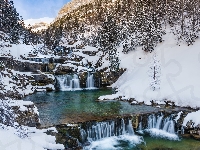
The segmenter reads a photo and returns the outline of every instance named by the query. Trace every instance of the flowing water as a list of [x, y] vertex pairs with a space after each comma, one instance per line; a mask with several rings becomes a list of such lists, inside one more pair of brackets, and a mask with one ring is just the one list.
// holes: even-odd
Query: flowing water
[[[138, 127], [138, 131], [135, 133], [130, 119], [118, 119], [118, 121], [108, 118], [112, 118], [118, 116], [127, 116], [127, 114], [132, 114], [147, 113], [156, 112], [160, 109], [154, 107], [142, 105], [131, 105], [126, 102], [116, 101], [112, 101], [96, 102], [97, 98], [102, 95], [111, 94], [113, 90], [109, 89], [101, 89], [97, 90], [68, 91], [50, 92], [49, 93], [43, 92], [39, 92], [32, 95], [26, 97], [25, 100], [30, 100], [34, 102], [38, 109], [40, 114], [40, 118], [42, 126], [49, 126], [64, 123], [70, 123], [83, 122], [93, 120], [98, 120], [91, 124], [85, 129], [80, 129], [81, 134], [87, 135], [87, 139], [90, 143], [90, 145], [83, 148], [89, 150], [200, 150], [200, 142], [189, 138], [184, 138], [178, 137], [174, 128], [174, 122], [171, 116], [165, 117], [161, 114], [156, 116], [157, 115], [150, 115], [148, 118], [148, 123], [147, 128], [143, 126], [142, 122], [140, 122]], [[103, 119], [103, 120], [107, 119], [107, 121], [98, 122]]]
[[[148, 122], [150, 122], [146, 130], [140, 127], [140, 130], [144, 130], [141, 135], [136, 134], [133, 129], [131, 120], [126, 118], [127, 119], [109, 120], [111, 121], [97, 122], [96, 124], [88, 125], [88, 126], [84, 133], [88, 135], [88, 140], [91, 144], [83, 148], [86, 150], [200, 150], [200, 145], [199, 141], [189, 138], [184, 138], [178, 137], [174, 131], [174, 127], [172, 122], [171, 116], [165, 118], [161, 115], [157, 117], [154, 115], [150, 115]], [[165, 127], [168, 126], [168, 129]]]
[[93, 120], [100, 120], [128, 114], [140, 113], [145, 112], [152, 112], [160, 110], [154, 107], [142, 105], [137, 105], [133, 106], [126, 102], [117, 101], [113, 100], [114, 101], [110, 101], [96, 102], [99, 96], [108, 94], [112, 94], [112, 89], [100, 89], [98, 90], [89, 90], [73, 91], [69, 91], [47, 92], [49, 93], [43, 92], [39, 92], [32, 95], [27, 96], [24, 100], [29, 100], [34, 102], [38, 109], [40, 114], [40, 118], [42, 126], [46, 126], [55, 125], [63, 123], [72, 123], [88, 121]]
[[69, 91], [78, 90], [82, 90], [80, 87], [80, 82], [78, 76], [75, 74], [71, 75], [60, 75], [56, 76], [57, 81], [59, 86], [59, 89], [62, 91]]
[[95, 88], [94, 85], [94, 81], [93, 74], [90, 75], [88, 72], [87, 83], [86, 81], [86, 86], [88, 89], [92, 88], [90, 89]]
[[[148, 117], [148, 128], [144, 130], [149, 133], [150, 133], [151, 137], [152, 136], [158, 137], [165, 138], [172, 140], [179, 140], [179, 138], [176, 134], [175, 130], [175, 126], [174, 122], [172, 118], [172, 115], [165, 118], [164, 118], [163, 114], [159, 115], [157, 115], [157, 116], [153, 114]], [[139, 131], [141, 130], [140, 128]]]

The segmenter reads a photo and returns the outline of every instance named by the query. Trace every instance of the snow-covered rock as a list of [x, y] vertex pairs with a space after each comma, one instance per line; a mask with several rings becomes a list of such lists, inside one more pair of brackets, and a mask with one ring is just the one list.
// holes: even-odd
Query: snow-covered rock
[[183, 126], [186, 126], [188, 122], [192, 121], [194, 126], [194, 127], [198, 125], [200, 125], [200, 116], [199, 118], [200, 114], [200, 109], [199, 111], [188, 113], [186, 117], [185, 117], [183, 122]]
[[41, 130], [35, 128], [20, 126], [22, 127], [13, 126], [15, 127], [7, 126], [0, 124], [0, 135], [4, 135], [0, 137], [1, 147], [0, 145], [1, 150], [2, 148], [6, 150], [23, 150], [32, 149], [43, 150], [50, 149], [54, 150], [59, 149], [61, 150], [64, 149], [64, 145], [58, 144], [56, 144], [55, 139], [55, 137], [48, 135], [45, 132], [49, 129]]

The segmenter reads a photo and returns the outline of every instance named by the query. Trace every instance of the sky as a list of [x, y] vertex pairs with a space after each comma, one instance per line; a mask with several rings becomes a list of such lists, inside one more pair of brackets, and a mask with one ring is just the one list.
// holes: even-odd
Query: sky
[[22, 16], [24, 20], [31, 19], [37, 19], [47, 17], [51, 18], [55, 18], [57, 16], [58, 12], [67, 2], [72, 1], [70, 0], [12, 0], [16, 9], [20, 16]]

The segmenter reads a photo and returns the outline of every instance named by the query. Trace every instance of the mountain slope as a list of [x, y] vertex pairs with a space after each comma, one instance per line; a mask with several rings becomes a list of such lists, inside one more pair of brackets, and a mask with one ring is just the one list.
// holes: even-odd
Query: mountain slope
[[72, 12], [70, 11], [74, 10], [80, 6], [87, 4], [93, 1], [91, 0], [72, 0], [72, 1], [63, 6], [59, 12], [58, 13], [58, 17], [61, 17], [66, 14]]
[[[177, 105], [184, 106], [188, 105], [195, 107], [191, 102], [197, 102], [200, 97], [197, 91], [199, 86], [198, 79], [199, 74], [198, 69], [198, 46], [200, 26], [199, 23], [200, 4], [198, 1], [160, 0], [119, 0], [113, 1], [93, 0], [92, 2], [76, 7], [70, 11], [66, 10], [66, 14], [63, 8], [62, 16], [55, 21], [47, 30], [46, 38], [49, 46], [53, 49], [60, 46], [64, 49], [69, 49], [74, 53], [79, 50], [78, 55], [82, 55], [81, 52], [88, 48], [92, 51], [97, 49], [99, 56], [99, 60], [90, 62], [93, 67], [97, 70], [100, 68], [109, 72], [118, 72], [119, 69], [126, 68], [127, 70], [119, 79], [116, 83], [111, 86], [118, 89], [117, 94], [112, 97], [102, 97], [99, 99], [110, 98], [115, 98], [123, 96], [126, 98], [135, 98], [137, 102], [145, 101], [148, 105], [152, 99], [156, 103], [165, 103], [165, 101], [174, 101]], [[91, 57], [83, 56], [89, 61]], [[193, 78], [187, 78], [190, 74]], [[103, 68], [104, 61], [106, 65]], [[192, 74], [187, 73], [192, 71]], [[182, 88], [184, 92], [181, 92]]]
[[117, 93], [110, 96], [103, 96], [98, 99], [113, 99], [117, 98], [122, 97], [122, 99], [127, 99], [134, 98], [133, 103], [142, 102], [144, 101], [146, 104], [151, 105], [152, 100], [154, 103], [163, 104], [167, 101], [171, 101], [175, 102], [175, 105], [182, 106], [200, 107], [200, 96], [199, 92], [200, 82], [200, 68], [199, 70], [200, 62], [199, 58], [200, 54], [199, 50], [200, 44], [200, 38], [192, 46], [188, 46], [185, 44], [180, 45], [182, 46], [177, 45], [173, 34], [167, 31], [167, 34], [162, 38], [166, 41], [158, 45], [152, 53], [146, 53], [139, 48], [135, 51], [129, 53], [128, 55], [120, 54], [121, 66], [123, 67], [127, 67], [127, 71], [119, 78], [117, 82], [112, 85], [113, 88], [117, 88]]
[[24, 21], [26, 27], [30, 28], [31, 26], [31, 30], [35, 32], [43, 30], [46, 30], [50, 24], [54, 19], [55, 18], [51, 18], [45, 17], [44, 18], [36, 19], [28, 19]]

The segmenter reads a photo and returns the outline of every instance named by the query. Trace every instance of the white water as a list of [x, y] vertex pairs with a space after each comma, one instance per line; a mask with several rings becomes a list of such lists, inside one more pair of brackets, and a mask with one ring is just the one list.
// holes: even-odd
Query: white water
[[120, 143], [122, 142], [126, 142], [133, 146], [142, 142], [143, 142], [143, 138], [134, 134], [134, 130], [133, 129], [131, 120], [126, 120], [122, 119], [119, 121], [114, 121], [100, 122], [95, 124], [90, 127], [88, 127], [87, 131], [88, 137], [88, 141], [90, 141], [91, 145], [86, 147], [83, 149], [89, 150], [87, 149], [103, 150], [107, 150], [107, 149], [111, 150], [120, 149]]
[[92, 73], [91, 75], [88, 71], [88, 75], [86, 83], [86, 89], [96, 89], [96, 87], [94, 87], [94, 78]]
[[165, 117], [161, 114], [161, 115], [156, 117], [155, 115], [150, 115], [148, 118], [148, 129], [144, 130], [148, 132], [149, 132], [151, 136], [161, 137], [162, 138], [166, 138], [172, 140], [177, 140], [179, 139], [177, 135], [175, 133], [175, 126], [174, 122], [171, 117], [168, 117], [164, 119], [162, 118]]
[[74, 75], [60, 75], [56, 76], [57, 82], [58, 80], [59, 87], [61, 91], [68, 91], [77, 90], [81, 90], [80, 86], [80, 82], [78, 77], [75, 73]]
[[137, 132], [140, 134], [141, 134], [145, 133], [143, 132], [142, 121], [142, 115], [141, 118], [141, 122], [139, 122], [138, 128]]

